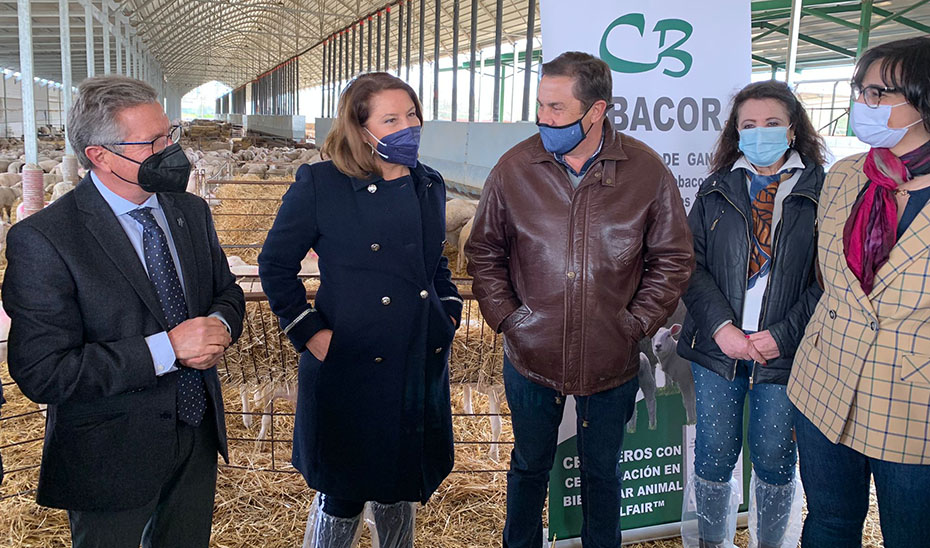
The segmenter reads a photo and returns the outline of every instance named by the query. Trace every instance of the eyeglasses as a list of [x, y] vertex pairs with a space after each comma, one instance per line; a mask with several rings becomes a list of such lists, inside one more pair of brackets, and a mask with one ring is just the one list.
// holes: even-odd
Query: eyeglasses
[[171, 127], [168, 134], [159, 136], [150, 141], [134, 142], [125, 142], [113, 143], [110, 145], [103, 145], [106, 146], [146, 145], [150, 145], [153, 154], [157, 154], [163, 151], [171, 144], [179, 142], [182, 128], [176, 125]]
[[854, 101], [858, 101], [861, 95], [865, 104], [871, 108], [878, 108], [884, 95], [891, 93], [898, 93], [901, 91], [896, 88], [871, 85], [863, 87], [853, 82], [851, 86], [852, 97]]

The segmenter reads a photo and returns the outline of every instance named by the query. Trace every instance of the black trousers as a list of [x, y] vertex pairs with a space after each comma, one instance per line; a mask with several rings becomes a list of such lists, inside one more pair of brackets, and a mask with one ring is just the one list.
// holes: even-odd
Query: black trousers
[[141, 540], [142, 548], [207, 548], [209, 544], [216, 486], [218, 437], [212, 416], [209, 412], [199, 427], [192, 427], [181, 422], [177, 424], [178, 450], [173, 471], [156, 497], [141, 508], [119, 511], [68, 511], [73, 548], [138, 548]]

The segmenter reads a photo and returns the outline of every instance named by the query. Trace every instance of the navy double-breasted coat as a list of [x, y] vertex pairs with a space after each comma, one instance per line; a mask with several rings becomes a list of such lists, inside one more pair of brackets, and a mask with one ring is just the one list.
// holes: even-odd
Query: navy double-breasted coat
[[[388, 182], [380, 178], [362, 180], [345, 176], [330, 161], [300, 166], [258, 258], [261, 281], [271, 307], [300, 356], [298, 397], [292, 463], [304, 476], [309, 486], [330, 496], [359, 501], [426, 501], [453, 467], [453, 453], [448, 366], [449, 349], [463, 306], [442, 252], [445, 232], [445, 185], [437, 171], [418, 163], [409, 176]], [[298, 276], [300, 261], [312, 247], [319, 256], [320, 285], [314, 304], [309, 304]], [[333, 329], [332, 343], [322, 364], [305, 348], [307, 341], [322, 328]]]

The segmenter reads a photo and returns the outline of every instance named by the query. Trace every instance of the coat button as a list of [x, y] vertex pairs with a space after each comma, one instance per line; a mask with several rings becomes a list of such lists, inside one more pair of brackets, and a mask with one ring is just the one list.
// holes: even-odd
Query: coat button
[[424, 289], [420, 291], [419, 295], [421, 299], [427, 299], [429, 295], [428, 291]]
[[569, 279], [573, 279], [575, 276], [575, 272], [571, 271], [569, 271], [568, 273], [567, 271], [567, 276]]
[[386, 296], [383, 296], [381, 300], [382, 305], [386, 306], [390, 305], [391, 301], [390, 297]]
[[442, 352], [443, 348], [441, 347], [437, 347], [434, 351], [435, 354], [440, 354]]
[[376, 252], [380, 250], [380, 244], [378, 243], [372, 243], [370, 247], [370, 248], [372, 252]]
[[836, 319], [836, 314], [835, 310], [831, 310], [830, 309], [829, 314], [830, 319]]
[[376, 363], [381, 363], [383, 362], [383, 358], [379, 356], [380, 357], [375, 357], [373, 361]]
[[371, 184], [367, 187], [367, 191], [370, 193], [375, 193], [377, 190], [377, 185], [373, 184]]

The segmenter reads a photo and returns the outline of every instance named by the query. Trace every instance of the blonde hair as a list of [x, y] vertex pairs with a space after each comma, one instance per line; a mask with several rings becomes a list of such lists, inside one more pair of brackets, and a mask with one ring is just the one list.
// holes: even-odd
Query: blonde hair
[[321, 154], [331, 159], [335, 167], [342, 173], [348, 176], [360, 179], [366, 179], [374, 175], [381, 176], [381, 170], [370, 145], [362, 137], [363, 127], [370, 115], [370, 100], [376, 94], [384, 90], [397, 89], [406, 91], [414, 104], [417, 118], [423, 123], [422, 107], [414, 91], [406, 82], [385, 72], [375, 72], [362, 75], [351, 81], [341, 94], [336, 117], [321, 149]]

